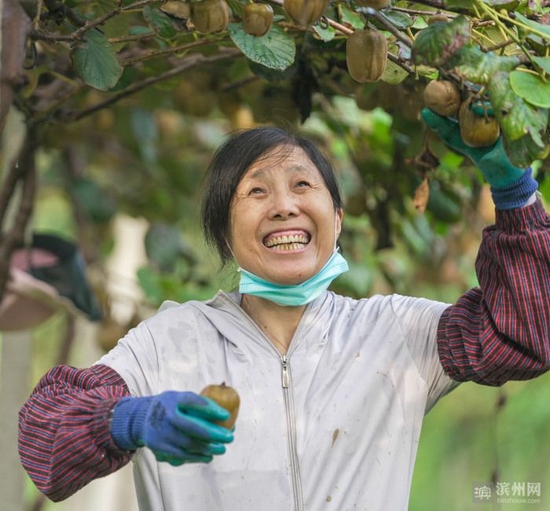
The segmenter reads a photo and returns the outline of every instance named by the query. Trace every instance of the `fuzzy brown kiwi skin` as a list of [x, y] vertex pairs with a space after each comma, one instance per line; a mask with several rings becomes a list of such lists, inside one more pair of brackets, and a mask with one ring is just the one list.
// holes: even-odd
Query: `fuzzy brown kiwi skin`
[[385, 69], [387, 62], [387, 53], [388, 47], [386, 38], [379, 30], [364, 29], [366, 30], [357, 30], [348, 36], [346, 47], [346, 62], [348, 71], [351, 77], [356, 81], [362, 83], [376, 82], [380, 79]]
[[439, 115], [444, 116], [457, 117], [462, 101], [461, 94], [457, 86], [452, 82], [445, 80], [431, 80], [423, 91], [423, 97], [425, 106], [429, 108]]
[[429, 16], [427, 20], [428, 25], [432, 25], [436, 23], [448, 23], [450, 19], [446, 16], [442, 14], [434, 14], [436, 15]]
[[498, 139], [500, 135], [500, 126], [498, 122], [494, 117], [484, 116], [479, 116], [471, 110], [471, 100], [467, 99], [462, 102], [459, 112], [459, 124], [461, 136], [464, 143], [470, 147], [487, 147], [493, 145]]
[[200, 393], [200, 395], [210, 398], [223, 408], [230, 412], [230, 418], [224, 421], [215, 421], [215, 423], [230, 430], [234, 428], [237, 418], [240, 406], [240, 398], [237, 391], [223, 382], [222, 384], [211, 384], [204, 388]]
[[265, 35], [272, 26], [274, 14], [273, 9], [269, 4], [259, 3], [247, 3], [243, 10], [243, 29], [245, 33], [258, 37]]
[[223, 31], [226, 27], [229, 21], [229, 8], [225, 0], [202, 0], [192, 4], [191, 13], [191, 19], [197, 31], [203, 34], [217, 33]]
[[284, 0], [283, 4], [283, 8], [287, 16], [299, 26], [306, 27], [318, 21], [326, 9], [328, 4], [328, 0]]

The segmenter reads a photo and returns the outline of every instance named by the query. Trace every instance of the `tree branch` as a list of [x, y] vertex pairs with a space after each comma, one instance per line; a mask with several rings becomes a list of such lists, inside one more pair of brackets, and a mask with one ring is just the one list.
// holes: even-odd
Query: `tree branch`
[[82, 39], [88, 31], [98, 27], [102, 25], [112, 18], [123, 12], [141, 8], [149, 4], [153, 3], [158, 0], [139, 0], [129, 5], [123, 6], [120, 5], [111, 11], [106, 13], [95, 20], [88, 21], [81, 19], [68, 7], [56, 0], [45, 0], [45, 3], [52, 15], [60, 17], [62, 19], [66, 17], [75, 25], [80, 27], [72, 33], [67, 35], [59, 34], [54, 34], [37, 30], [32, 31], [30, 38], [36, 40], [45, 40], [53, 42], [60, 42], [64, 41], [73, 43]]
[[369, 7], [365, 8], [358, 8], [357, 10], [361, 12], [367, 16], [375, 19], [381, 24], [393, 35], [407, 46], [411, 48], [413, 43], [411, 39], [403, 33], [398, 30], [390, 21], [377, 10]]
[[[11, 256], [15, 248], [24, 243], [25, 231], [33, 209], [35, 192], [36, 188], [36, 177], [35, 156], [37, 145], [35, 130], [29, 129], [18, 159], [21, 170], [19, 178], [22, 182], [22, 192], [20, 201], [13, 225], [7, 232], [3, 233], [0, 245], [0, 302], [2, 299], [9, 280]], [[18, 166], [17, 160], [13, 165]]]
[[75, 40], [81, 39], [85, 34], [88, 31], [104, 24], [108, 20], [122, 12], [141, 8], [158, 0], [138, 0], [132, 4], [125, 6], [120, 5], [112, 11], [107, 13], [92, 21], [88, 22], [83, 26], [74, 32], [72, 35]]
[[3, 181], [0, 191], [0, 226], [3, 226], [5, 215], [9, 205], [10, 199], [13, 195], [18, 181], [22, 177], [24, 172], [22, 167], [18, 164], [18, 158], [11, 165]]
[[76, 14], [71, 8], [66, 6], [63, 2], [56, 0], [44, 0], [44, 4], [48, 10], [51, 17], [59, 24], [66, 18], [72, 23], [77, 26], [81, 26], [85, 24], [86, 21]]
[[221, 39], [200, 39], [192, 42], [177, 46], [163, 49], [150, 51], [143, 54], [125, 60], [121, 59], [120, 64], [124, 67], [152, 58], [160, 57], [169, 55], [180, 52], [183, 52], [193, 48], [215, 43], [222, 43], [230, 40], [228, 36]]
[[234, 48], [221, 49], [218, 54], [207, 57], [201, 54], [193, 54], [188, 56], [183, 59], [181, 64], [162, 74], [157, 76], [150, 77], [127, 88], [92, 106], [80, 111], [67, 112], [59, 118], [63, 122], [70, 122], [77, 121], [117, 102], [150, 86], [174, 77], [182, 73], [187, 70], [200, 64], [206, 64], [222, 60], [234, 58], [243, 54], [238, 49]]
[[431, 7], [433, 7], [441, 9], [446, 9], [445, 5], [443, 0], [415, 0], [414, 4], [419, 4]]

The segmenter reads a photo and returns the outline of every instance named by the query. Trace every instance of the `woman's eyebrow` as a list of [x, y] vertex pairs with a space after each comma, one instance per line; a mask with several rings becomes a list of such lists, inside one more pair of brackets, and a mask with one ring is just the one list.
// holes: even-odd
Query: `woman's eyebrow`
[[[310, 175], [313, 170], [302, 164], [297, 164], [283, 169], [286, 173], [291, 173], [305, 171]], [[255, 170], [250, 173], [246, 177], [250, 179], [263, 178], [266, 174], [267, 169], [262, 167]]]
[[265, 170], [260, 168], [260, 169], [255, 170], [251, 173], [244, 177], [246, 177], [250, 179], [254, 179], [263, 177], [265, 174]]

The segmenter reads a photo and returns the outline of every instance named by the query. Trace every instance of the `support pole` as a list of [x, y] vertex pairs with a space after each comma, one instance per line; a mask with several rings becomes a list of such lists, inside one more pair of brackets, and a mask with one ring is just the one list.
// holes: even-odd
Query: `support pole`
[[2, 502], [2, 509], [9, 511], [19, 511], [24, 509], [24, 490], [26, 474], [20, 462], [17, 445], [18, 429], [18, 411], [29, 396], [29, 382], [31, 367], [31, 353], [32, 339], [30, 330], [13, 332], [3, 332], [1, 341], [0, 392], [0, 491]]

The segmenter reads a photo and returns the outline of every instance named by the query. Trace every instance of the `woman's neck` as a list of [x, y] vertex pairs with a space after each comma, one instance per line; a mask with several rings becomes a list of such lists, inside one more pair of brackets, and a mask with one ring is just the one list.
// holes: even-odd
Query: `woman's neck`
[[241, 307], [258, 326], [278, 350], [281, 354], [285, 354], [288, 350], [294, 334], [302, 316], [306, 306], [282, 306], [268, 300], [259, 297], [243, 294], [241, 301]]

